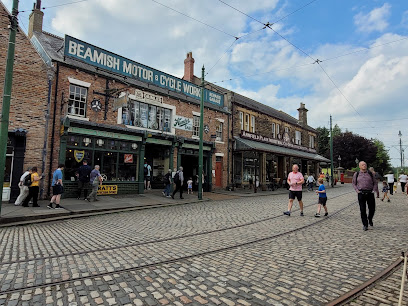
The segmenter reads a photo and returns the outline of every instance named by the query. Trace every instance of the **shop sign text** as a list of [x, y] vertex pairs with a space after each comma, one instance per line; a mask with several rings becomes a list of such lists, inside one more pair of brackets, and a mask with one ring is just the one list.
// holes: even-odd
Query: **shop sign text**
[[192, 123], [193, 125], [192, 119], [179, 116], [176, 115], [174, 119], [174, 128], [188, 131], [192, 131]]
[[[64, 56], [70, 57], [100, 68], [145, 82], [152, 83], [157, 86], [179, 93], [182, 93], [196, 99], [201, 99], [201, 88], [196, 85], [136, 62], [84, 42], [70, 36], [66, 35], [65, 40]], [[218, 106], [223, 107], [224, 97], [220, 94], [204, 88], [204, 101]]]
[[98, 191], [97, 194], [100, 195], [104, 195], [117, 194], [118, 190], [117, 185], [102, 185], [98, 187]]

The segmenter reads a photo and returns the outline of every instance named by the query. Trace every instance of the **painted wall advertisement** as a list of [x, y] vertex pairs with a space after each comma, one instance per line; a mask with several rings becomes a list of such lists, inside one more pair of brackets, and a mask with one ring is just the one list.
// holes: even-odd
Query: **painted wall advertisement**
[[176, 115], [175, 117], [174, 115], [174, 123], [173, 127], [177, 129], [181, 129], [187, 131], [192, 131], [192, 127], [193, 123], [192, 119]]
[[[201, 99], [201, 88], [196, 85], [144, 65], [89, 44], [70, 36], [66, 35], [65, 39], [64, 56], [70, 57], [100, 68], [106, 70], [122, 75], [140, 80], [178, 93], [182, 93], [196, 99]], [[224, 106], [224, 99], [223, 95], [204, 88], [204, 101], [222, 107]]]

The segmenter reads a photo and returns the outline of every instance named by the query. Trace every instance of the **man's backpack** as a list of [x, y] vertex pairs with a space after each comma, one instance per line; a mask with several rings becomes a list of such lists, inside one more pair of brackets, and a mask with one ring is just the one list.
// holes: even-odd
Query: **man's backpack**
[[147, 176], [148, 174], [148, 166], [145, 166], [144, 169], [144, 175]]
[[28, 174], [24, 179], [23, 185], [26, 186], [31, 186], [32, 182], [31, 178], [31, 174]]
[[175, 172], [177, 173], [175, 174], [173, 180], [175, 184], [176, 182], [176, 184], [180, 182], [179, 172]]

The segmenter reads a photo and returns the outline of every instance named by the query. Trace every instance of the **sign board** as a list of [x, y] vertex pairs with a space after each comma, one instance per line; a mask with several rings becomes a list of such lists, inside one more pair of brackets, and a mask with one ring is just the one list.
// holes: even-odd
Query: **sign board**
[[101, 185], [103, 186], [99, 186], [98, 189], [97, 195], [104, 195], [117, 194], [118, 189], [117, 186], [118, 185]]
[[211, 138], [214, 139], [216, 139], [216, 135], [215, 134], [211, 134]]
[[286, 147], [296, 149], [313, 153], [317, 153], [315, 149], [305, 147], [293, 144], [289, 142], [288, 143], [288, 139], [284, 139], [284, 140], [267, 137], [261, 135], [255, 134], [245, 131], [241, 131], [241, 137], [244, 138], [252, 140], [270, 144], [277, 145], [284, 147]]
[[124, 163], [133, 163], [133, 154], [124, 154]]
[[187, 131], [192, 131], [193, 120], [189, 118], [187, 118], [180, 116], [176, 115], [175, 117], [174, 115], [174, 123], [173, 127], [177, 129], [179, 129]]
[[118, 98], [114, 99], [113, 106], [113, 110], [115, 111], [120, 108], [126, 106], [127, 106], [129, 98], [129, 94], [126, 92], [124, 92], [120, 94]]
[[[201, 98], [201, 88], [194, 84], [162, 72], [105, 50], [82, 41], [67, 35], [65, 37], [64, 56], [72, 58], [111, 72], [117, 74], [139, 80], [143, 82], [150, 83], [163, 88], [200, 100]], [[216, 105], [220, 107], [224, 107], [224, 97], [223, 95], [204, 88], [204, 102]]]

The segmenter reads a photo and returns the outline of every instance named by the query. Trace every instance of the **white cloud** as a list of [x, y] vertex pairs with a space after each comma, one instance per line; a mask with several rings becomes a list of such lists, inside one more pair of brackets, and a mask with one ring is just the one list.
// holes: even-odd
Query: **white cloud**
[[390, 11], [391, 7], [387, 2], [382, 7], [376, 8], [371, 11], [367, 14], [361, 12], [354, 16], [354, 22], [360, 32], [365, 32], [371, 33], [369, 32], [377, 31], [381, 32], [385, 30], [388, 26], [387, 20], [390, 15]]

